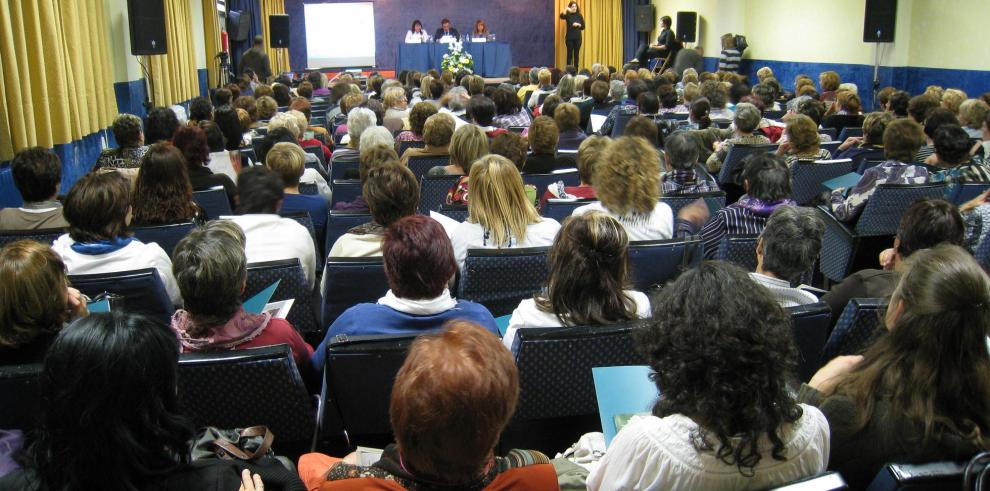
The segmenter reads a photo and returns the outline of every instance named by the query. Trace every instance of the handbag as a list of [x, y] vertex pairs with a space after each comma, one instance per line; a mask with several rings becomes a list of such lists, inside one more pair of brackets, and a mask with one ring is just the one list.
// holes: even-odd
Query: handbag
[[271, 447], [274, 440], [274, 434], [265, 426], [254, 426], [241, 429], [222, 429], [214, 427], [205, 427], [200, 430], [193, 442], [191, 448], [191, 457], [192, 461], [214, 458], [224, 460], [235, 460], [253, 463], [260, 463], [269, 459], [281, 463], [287, 470], [296, 472], [295, 464], [288, 458], [276, 455]]

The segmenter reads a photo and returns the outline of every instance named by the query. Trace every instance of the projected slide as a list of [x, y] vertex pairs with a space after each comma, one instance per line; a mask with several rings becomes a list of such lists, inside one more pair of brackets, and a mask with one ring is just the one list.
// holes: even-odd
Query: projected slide
[[305, 3], [304, 7], [307, 53], [307, 68], [340, 67], [352, 67], [375, 66], [375, 44], [374, 8], [372, 2], [358, 3]]

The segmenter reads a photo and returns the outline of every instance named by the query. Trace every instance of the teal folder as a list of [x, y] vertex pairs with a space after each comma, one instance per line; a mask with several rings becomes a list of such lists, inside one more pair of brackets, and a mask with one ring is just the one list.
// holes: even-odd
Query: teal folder
[[249, 299], [243, 302], [242, 306], [245, 311], [250, 313], [259, 314], [263, 312], [265, 307], [266, 306], [276, 290], [281, 280], [278, 280]]
[[597, 367], [592, 369], [596, 395], [606, 446], [608, 446], [618, 431], [616, 421], [627, 422], [630, 415], [650, 412], [659, 395], [656, 385], [648, 378], [652, 370], [647, 366], [618, 366], [614, 367]]
[[840, 189], [838, 188], [848, 189], [853, 187], [857, 184], [863, 176], [855, 172], [852, 172], [848, 174], [822, 182], [823, 186], [830, 190]]

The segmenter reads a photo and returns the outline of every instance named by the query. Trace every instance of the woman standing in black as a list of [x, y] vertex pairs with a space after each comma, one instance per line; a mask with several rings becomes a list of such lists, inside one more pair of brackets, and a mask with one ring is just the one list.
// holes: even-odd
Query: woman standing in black
[[585, 23], [576, 1], [571, 1], [559, 17], [566, 21], [566, 33], [565, 40], [567, 51], [566, 60], [566, 64], [578, 67], [579, 52], [582, 41], [582, 32], [585, 28]]

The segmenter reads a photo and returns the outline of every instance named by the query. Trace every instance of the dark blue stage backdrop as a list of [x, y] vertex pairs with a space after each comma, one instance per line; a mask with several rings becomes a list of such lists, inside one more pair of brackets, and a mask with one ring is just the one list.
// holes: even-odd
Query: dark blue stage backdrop
[[[420, 19], [426, 30], [431, 33], [437, 29], [442, 18], [449, 18], [456, 29], [463, 34], [471, 32], [476, 19], [483, 19], [499, 41], [511, 43], [513, 55], [513, 64], [521, 66], [549, 65], [554, 61], [554, 32], [557, 22], [553, 10], [553, 2], [542, 0], [375, 0], [376, 63], [378, 68], [391, 69], [395, 68], [397, 46], [404, 38], [414, 19]], [[306, 69], [307, 54], [303, 3], [319, 3], [352, 2], [361, 0], [285, 0], [285, 8], [291, 23], [290, 44], [290, 65], [294, 71]]]

